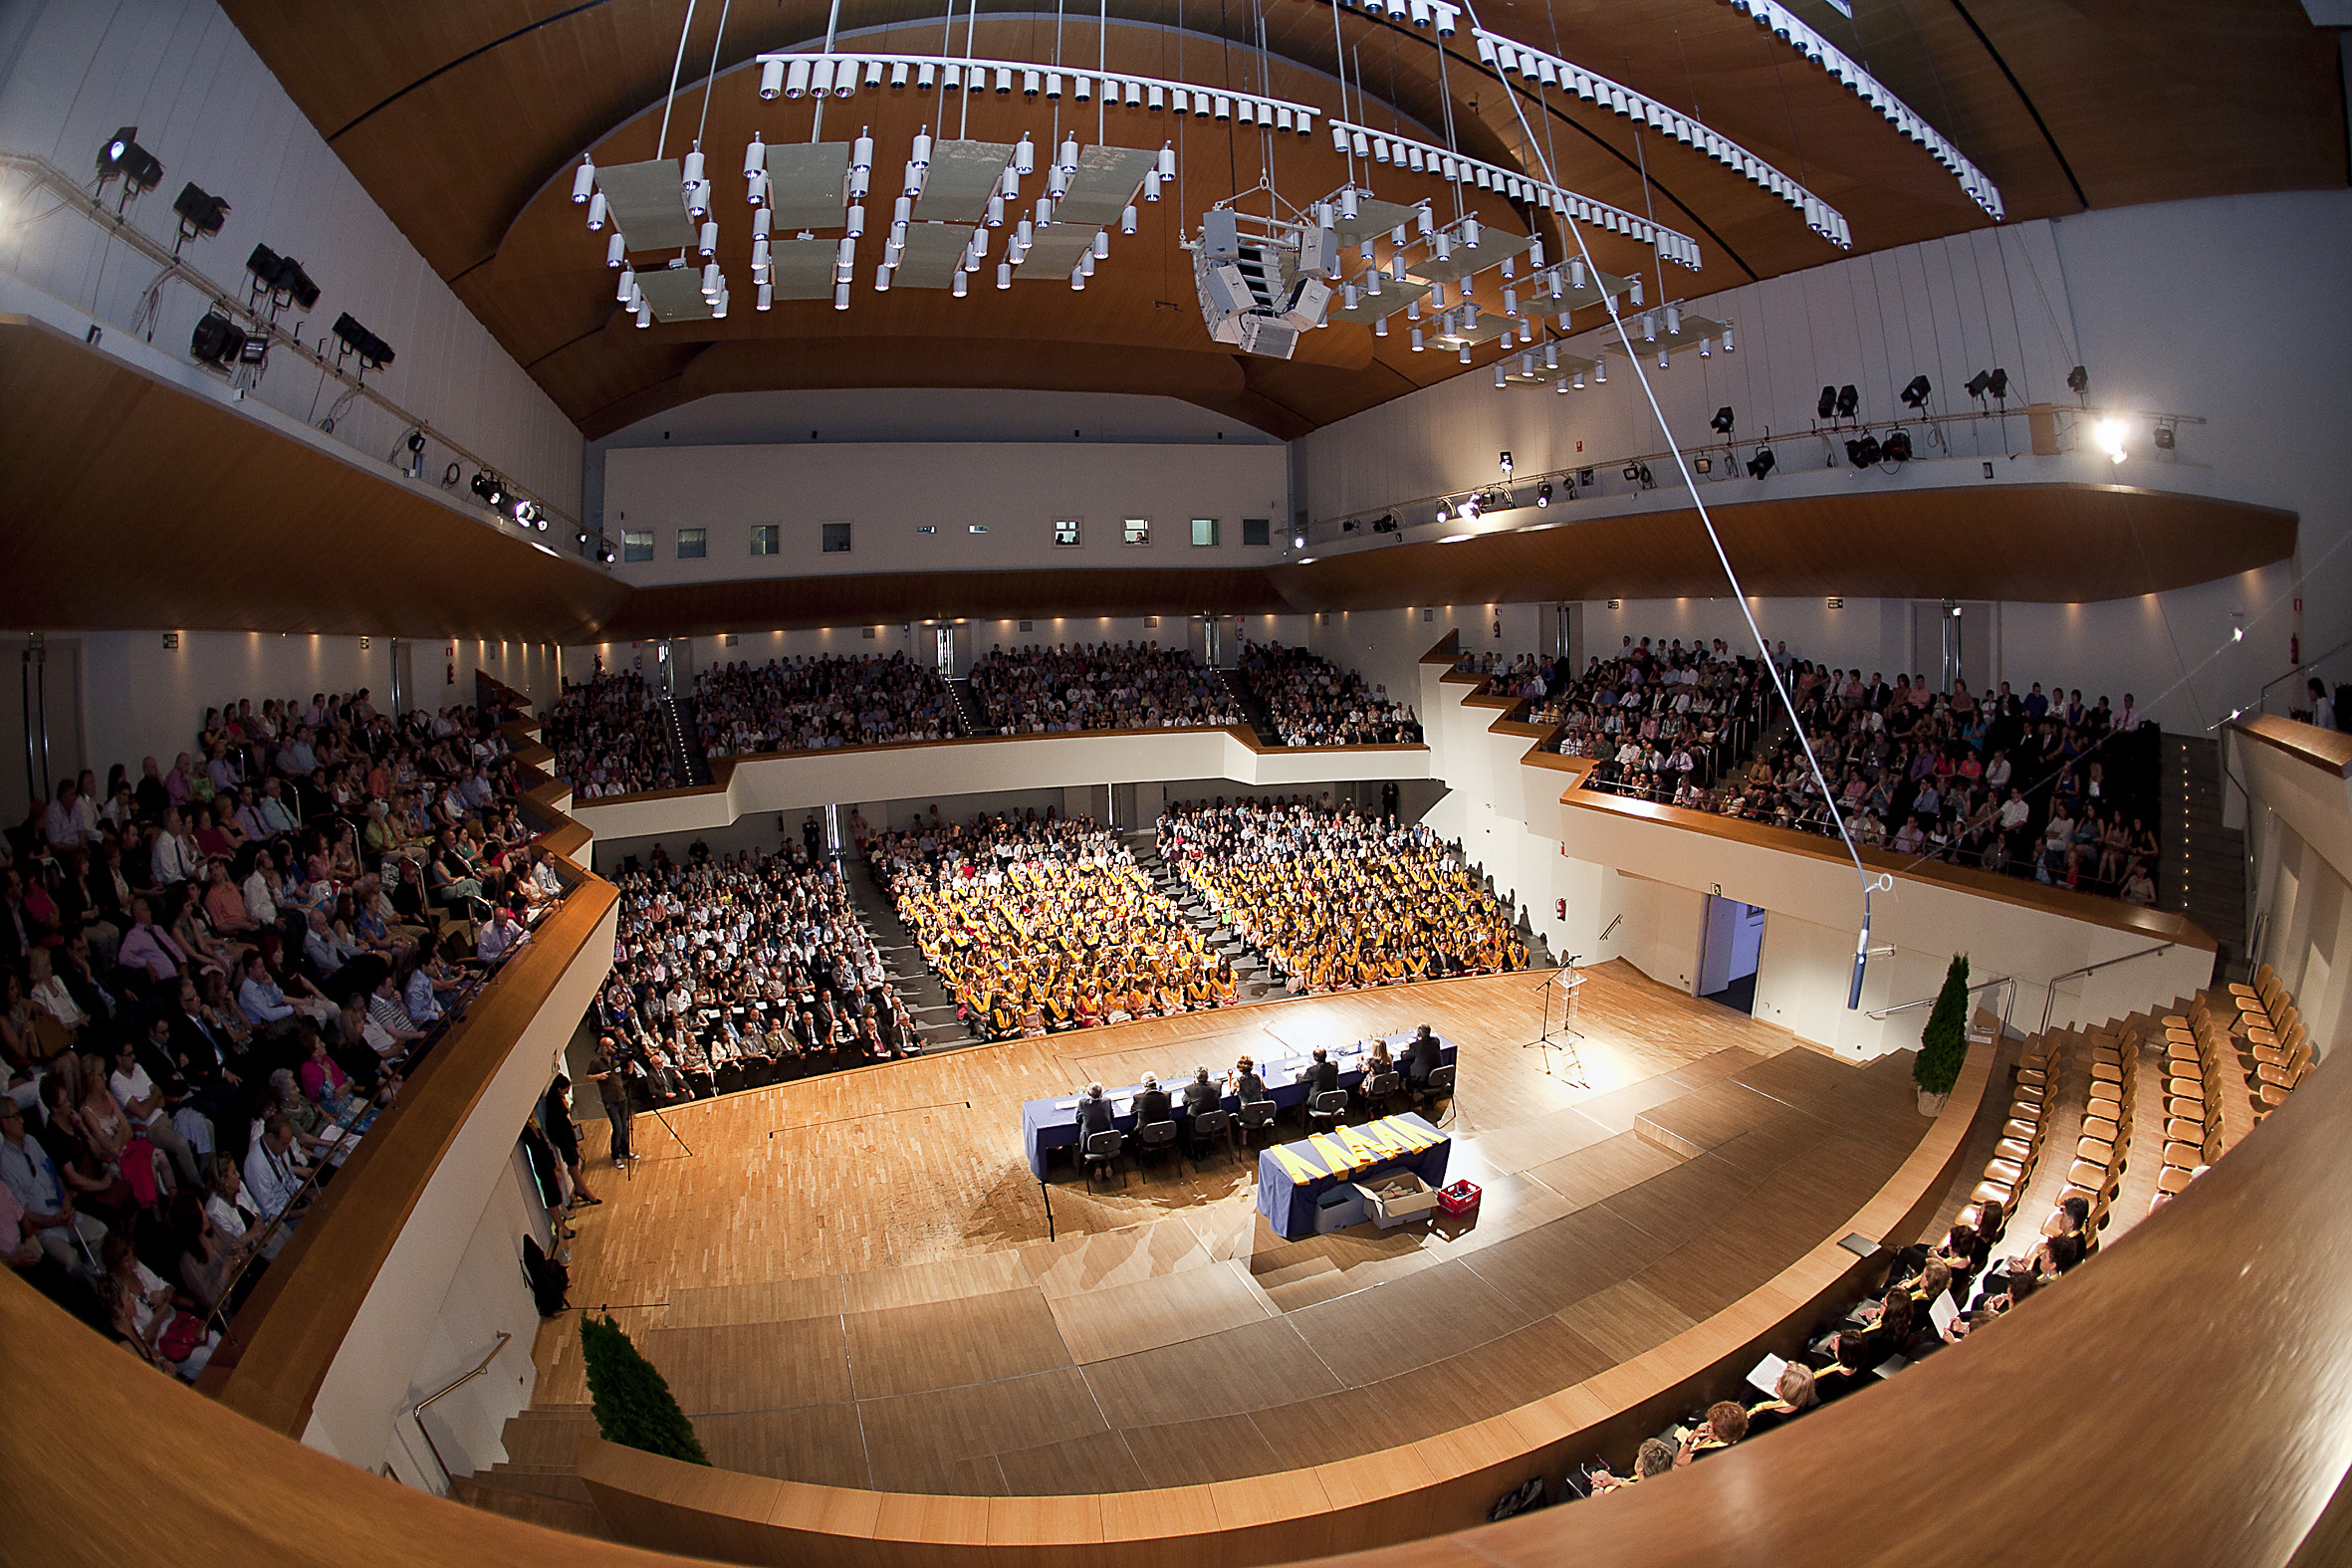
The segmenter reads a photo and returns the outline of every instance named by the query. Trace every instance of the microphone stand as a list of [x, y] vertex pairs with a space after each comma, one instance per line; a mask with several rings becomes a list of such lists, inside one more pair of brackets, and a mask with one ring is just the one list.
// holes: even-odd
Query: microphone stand
[[[1589, 1087], [1581, 1060], [1578, 1042], [1584, 1036], [1567, 1022], [1575, 1004], [1575, 986], [1581, 983], [1572, 968], [1581, 954], [1569, 956], [1557, 969], [1546, 976], [1538, 990], [1542, 1020], [1538, 1037], [1521, 1048], [1536, 1048], [1543, 1061], [1545, 1075], [1553, 1075], [1549, 1053], [1556, 1050], [1565, 1053], [1566, 1071], [1556, 1075], [1568, 1079], [1574, 1087]], [[1564, 992], [1563, 1016], [1559, 1031], [1562, 1038], [1555, 1040], [1549, 1018], [1549, 1000], [1555, 985]]]

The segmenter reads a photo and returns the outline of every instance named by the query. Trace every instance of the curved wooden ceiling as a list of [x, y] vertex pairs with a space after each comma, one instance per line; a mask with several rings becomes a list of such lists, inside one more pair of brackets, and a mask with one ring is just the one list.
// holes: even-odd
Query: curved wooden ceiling
[[[1187, 122], [1184, 196], [1151, 209], [1081, 296], [1051, 283], [949, 296], [869, 287], [880, 240], [869, 237], [849, 312], [805, 303], [752, 312], [737, 150], [756, 126], [772, 141], [807, 134], [807, 105], [758, 103], [743, 61], [823, 37], [826, 0], [780, 0], [730, 17], [707, 133], [736, 305], [727, 322], [633, 330], [617, 313], [600, 246], [569, 203], [566, 171], [585, 149], [606, 162], [649, 156], [687, 0], [417, 0], [393, 8], [320, 0], [225, 0], [227, 10], [318, 128], [437, 271], [590, 438], [715, 390], [852, 386], [995, 386], [1167, 393], [1289, 438], [1460, 370], [1458, 362], [1346, 326], [1313, 335], [1294, 362], [1236, 355], [1206, 338], [1175, 228], [1261, 173], [1256, 133]], [[1825, 31], [1988, 171], [2014, 219], [2224, 192], [2342, 185], [2346, 179], [2343, 100], [2335, 41], [2290, 0], [2212, 6], [2181, 0], [1859, 0], [1851, 25], [1823, 12]], [[1489, 6], [1485, 24], [1692, 112], [1845, 212], [1859, 251], [1901, 245], [1988, 222], [1946, 172], [1840, 85], [1720, 0], [1551, 0], [1541, 17], [1509, 4]], [[1693, 234], [1706, 266], [1666, 281], [1681, 296], [1816, 265], [1836, 255], [1782, 203], [1702, 155], [1595, 109], [1515, 89], [1570, 188]], [[1337, 31], [1367, 93], [1357, 118], [1427, 126], [1453, 118], [1464, 151], [1532, 170], [1501, 81], [1478, 71], [1467, 25], [1440, 55], [1429, 34], [1345, 11]], [[1111, 67], [1212, 83], [1258, 81], [1251, 11], [1159, 0], [1115, 0], [1103, 47]], [[1273, 92], [1336, 105], [1334, 26], [1328, 5], [1265, 0]], [[867, 92], [830, 108], [831, 125], [873, 123], [886, 179], [919, 121], [937, 112], [928, 96]], [[942, 17], [895, 0], [843, 0], [841, 31], [908, 53], [940, 48]], [[1308, 200], [1340, 184], [1344, 167], [1321, 138], [1283, 137], [1273, 173], [1287, 196]], [[977, 53], [1051, 59], [1055, 16], [1029, 11], [980, 19]], [[701, 5], [688, 35], [678, 116], [699, 116], [721, 7]], [[973, 135], [1042, 130], [1047, 112], [987, 95], [971, 104]], [[1146, 146], [1177, 133], [1171, 116], [1114, 111], [1108, 140]], [[1100, 31], [1092, 17], [1063, 24], [1063, 59], [1092, 61]], [[1437, 181], [1377, 171], [1374, 189], [1406, 200], [1437, 193]], [[1647, 250], [1601, 235], [1599, 263], [1628, 272]]]

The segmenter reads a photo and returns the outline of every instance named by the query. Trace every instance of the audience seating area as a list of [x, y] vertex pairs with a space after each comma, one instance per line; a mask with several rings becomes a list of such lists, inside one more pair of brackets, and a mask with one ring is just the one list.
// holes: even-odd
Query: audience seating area
[[580, 800], [674, 787], [686, 782], [663, 734], [662, 716], [653, 688], [638, 672], [598, 672], [588, 683], [568, 687], [543, 718], [543, 739], [555, 754], [554, 771]]
[[714, 861], [698, 847], [685, 866], [675, 864], [657, 847], [644, 870], [623, 869], [614, 879], [621, 897], [612, 974], [596, 1006], [597, 1027], [613, 1044], [610, 1066], [638, 1104], [658, 1106], [919, 1052], [924, 1044], [846, 891], [840, 866], [789, 841], [775, 854], [730, 854]]
[[1141, 868], [1118, 835], [1086, 818], [1032, 811], [1018, 815], [977, 816], [964, 825], [929, 821], [874, 836], [867, 847], [869, 865], [928, 964], [954, 998], [960, 1018], [984, 1038], [1001, 1039], [1230, 1005], [1239, 996], [1233, 970]]
[[1769, 687], [1757, 660], [1737, 658], [1719, 638], [1711, 647], [1628, 638], [1613, 659], [1592, 658], [1581, 675], [1574, 675], [1559, 661], [1539, 661], [1524, 654], [1509, 667], [1491, 672], [1490, 691], [1529, 700], [1529, 722], [1562, 727], [1548, 749], [1600, 762], [1587, 781], [1588, 786], [1683, 805], [1696, 805], [1753, 747], [1771, 707]]
[[1384, 686], [1368, 684], [1359, 673], [1344, 669], [1303, 648], [1285, 648], [1281, 643], [1244, 643], [1237, 661], [1240, 679], [1265, 716], [1261, 739], [1265, 744], [1284, 746], [1391, 745], [1420, 743], [1423, 732], [1410, 705], [1390, 699]]
[[529, 940], [529, 928], [564, 896], [567, 886], [519, 813], [518, 780], [494, 714], [469, 708], [384, 715], [361, 693], [208, 710], [194, 747], [165, 772], [149, 757], [136, 784], [118, 766], [101, 801], [92, 776], [63, 780], [0, 850], [0, 1250], [37, 1287], [146, 1361], [192, 1379], [207, 1365], [226, 1322], [310, 1204], [489, 973]]
[[1188, 650], [1130, 644], [1030, 645], [1012, 652], [997, 646], [973, 664], [969, 686], [982, 707], [985, 725], [998, 734], [1017, 735], [1086, 731], [1215, 727], [1242, 723], [1237, 697], [1216, 675], [1197, 664]]
[[1263, 956], [1291, 994], [1312, 994], [1526, 967], [1529, 952], [1509, 910], [1458, 863], [1427, 826], [1292, 799], [1219, 799], [1172, 806], [1158, 822], [1159, 852], [1240, 941]]
[[740, 661], [696, 674], [693, 696], [702, 750], [715, 758], [946, 739], [959, 733], [953, 699], [938, 674], [895, 652], [887, 657], [798, 656], [755, 666]]

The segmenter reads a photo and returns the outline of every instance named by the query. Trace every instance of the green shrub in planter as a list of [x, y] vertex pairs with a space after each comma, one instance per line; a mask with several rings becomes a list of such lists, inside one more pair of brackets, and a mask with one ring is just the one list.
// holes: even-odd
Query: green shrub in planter
[[582, 1314], [581, 1335], [593, 1416], [603, 1441], [698, 1464], [710, 1463], [689, 1422], [660, 1373], [635, 1348], [623, 1329], [608, 1315], [598, 1317]]
[[1921, 1037], [1921, 1048], [1914, 1061], [1913, 1076], [1923, 1095], [1946, 1096], [1954, 1089], [1968, 1050], [1969, 967], [1967, 955], [1955, 955]]

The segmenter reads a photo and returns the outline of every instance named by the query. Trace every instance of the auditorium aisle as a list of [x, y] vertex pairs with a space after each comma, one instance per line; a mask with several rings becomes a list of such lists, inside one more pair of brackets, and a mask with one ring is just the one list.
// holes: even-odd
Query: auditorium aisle
[[846, 854], [839, 864], [861, 923], [874, 943], [891, 982], [903, 999], [928, 1051], [978, 1044], [981, 1040], [957, 1018], [955, 999], [927, 965], [919, 949], [863, 860]]

